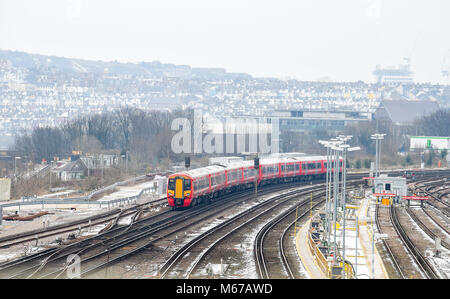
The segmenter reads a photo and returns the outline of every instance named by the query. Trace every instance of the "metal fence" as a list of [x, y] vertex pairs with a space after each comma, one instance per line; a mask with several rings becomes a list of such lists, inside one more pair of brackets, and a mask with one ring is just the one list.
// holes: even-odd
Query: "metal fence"
[[97, 201], [91, 200], [94, 196], [107, 191], [112, 190], [118, 186], [122, 186], [145, 178], [146, 176], [145, 175], [134, 178], [121, 182], [119, 182], [101, 189], [92, 192], [86, 196], [74, 198], [54, 198], [32, 197], [23, 197], [21, 202], [8, 203], [0, 205], [0, 208], [3, 208], [17, 206], [20, 211], [20, 206], [41, 205], [43, 209], [45, 205], [52, 204], [71, 204], [76, 205], [80, 204], [97, 205], [101, 208], [102, 206], [106, 206], [109, 208], [112, 206], [134, 203], [144, 195], [151, 193], [156, 193], [157, 189], [157, 183], [162, 184], [165, 182], [162, 180], [156, 180], [154, 185], [148, 188], [142, 189], [137, 195], [121, 198], [105, 201]]

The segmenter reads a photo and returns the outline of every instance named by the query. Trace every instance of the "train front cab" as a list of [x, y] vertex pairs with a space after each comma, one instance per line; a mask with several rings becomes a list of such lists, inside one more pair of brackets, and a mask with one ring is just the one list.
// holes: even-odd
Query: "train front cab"
[[192, 193], [192, 187], [191, 178], [184, 176], [179, 176], [175, 175], [170, 177], [169, 176], [168, 184], [167, 197], [169, 205], [174, 208], [185, 207], [189, 207], [191, 204], [193, 191]]

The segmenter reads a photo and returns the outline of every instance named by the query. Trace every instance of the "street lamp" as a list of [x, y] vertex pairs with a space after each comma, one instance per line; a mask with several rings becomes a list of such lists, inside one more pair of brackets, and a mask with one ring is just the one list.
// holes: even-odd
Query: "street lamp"
[[332, 159], [331, 163], [333, 167], [332, 173], [333, 175], [333, 218], [334, 232], [334, 236], [333, 240], [335, 253], [333, 257], [335, 263], [337, 258], [336, 254], [338, 250], [336, 240], [336, 233], [337, 211], [337, 205], [339, 190], [339, 157], [338, 152], [339, 148], [337, 146], [341, 145], [343, 142], [336, 138], [332, 138], [330, 143], [330, 147], [332, 154]]
[[[375, 173], [375, 177], [376, 179], [379, 175], [379, 164], [380, 156], [379, 158], [380, 153], [379, 146], [380, 148], [379, 142], [384, 139], [385, 134], [380, 134], [376, 133], [378, 134], [372, 134], [370, 138], [376, 142], [376, 152]], [[378, 200], [375, 200], [375, 204], [373, 213], [374, 219], [372, 222], [372, 278], [374, 278], [374, 264], [375, 236], [375, 232], [374, 227], [375, 217], [376, 207]]]
[[331, 143], [328, 141], [322, 141], [323, 140], [319, 141], [319, 143], [326, 147], [327, 151], [326, 174], [326, 223], [327, 243], [328, 247], [330, 243], [330, 216], [329, 218], [330, 210], [330, 190], [331, 170], [330, 166], [331, 162], [330, 153]]
[[375, 171], [375, 177], [378, 177], [379, 175], [380, 153], [378, 152], [380, 152], [379, 147], [380, 149], [380, 144], [381, 140], [383, 140], [385, 135], [387, 134], [380, 134], [376, 133], [378, 134], [372, 134], [370, 138], [376, 142], [376, 152]]
[[[359, 146], [350, 148], [350, 145], [344, 143], [337, 146], [332, 147], [335, 151], [344, 153], [342, 154], [343, 161], [342, 181], [341, 196], [342, 203], [343, 221], [343, 229], [342, 238], [343, 242], [342, 265], [342, 278], [345, 278], [345, 254], [346, 224], [346, 169], [346, 154], [348, 150], [350, 152], [360, 150]], [[345, 136], [340, 138], [345, 142], [351, 139], [353, 136]]]

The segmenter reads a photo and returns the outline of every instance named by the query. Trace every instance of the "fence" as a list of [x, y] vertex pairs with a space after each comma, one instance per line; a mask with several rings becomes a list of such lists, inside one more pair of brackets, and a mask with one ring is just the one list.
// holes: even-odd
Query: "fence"
[[[1, 208], [16, 206], [20, 209], [21, 206], [42, 205], [43, 209], [45, 204], [71, 204], [76, 205], [80, 204], [97, 205], [101, 208], [103, 206], [108, 206], [108, 207], [125, 204], [128, 204], [134, 201], [134, 203], [144, 195], [151, 193], [156, 193], [157, 188], [157, 184], [155, 184], [151, 187], [142, 189], [137, 195], [121, 198], [105, 201], [97, 201], [91, 200], [94, 196], [107, 191], [112, 190], [118, 186], [129, 184], [129, 183], [144, 179], [146, 177], [145, 175], [134, 178], [121, 182], [119, 182], [109, 186], [92, 192], [88, 195], [83, 197], [73, 198], [50, 198], [28, 197], [23, 197], [21, 202], [8, 203], [0, 205]], [[165, 181], [159, 180], [154, 182], [156, 183], [163, 184]]]

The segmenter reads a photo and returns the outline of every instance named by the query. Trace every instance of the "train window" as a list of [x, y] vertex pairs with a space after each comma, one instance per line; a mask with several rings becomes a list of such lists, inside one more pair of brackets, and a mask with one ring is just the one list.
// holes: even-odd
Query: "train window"
[[184, 190], [190, 190], [191, 188], [191, 183], [190, 179], [185, 179], [184, 182]]
[[209, 182], [207, 177], [204, 178], [199, 181], [199, 189], [201, 190], [206, 188], [209, 187]]
[[169, 179], [168, 185], [168, 189], [173, 190], [175, 189], [175, 179]]
[[237, 170], [233, 172], [234, 179], [235, 181], [238, 180], [238, 176], [239, 174], [238, 170]]
[[281, 169], [284, 173], [285, 169], [285, 165], [281, 165]]
[[387, 183], [385, 185], [385, 190], [387, 191], [391, 191], [391, 184]]
[[227, 177], [229, 182], [233, 182], [235, 179], [235, 173], [236, 175], [235, 171], [230, 171], [229, 170], [228, 175]]
[[300, 168], [299, 164], [295, 164], [295, 169], [297, 172]]

